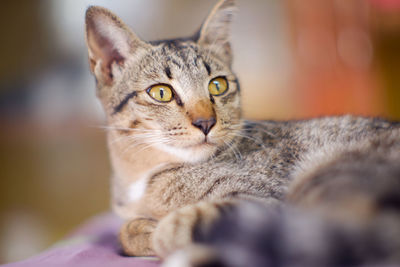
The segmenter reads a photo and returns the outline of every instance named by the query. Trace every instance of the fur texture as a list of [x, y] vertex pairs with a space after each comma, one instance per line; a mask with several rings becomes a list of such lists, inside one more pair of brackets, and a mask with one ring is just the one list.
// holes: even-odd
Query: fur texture
[[[163, 258], [184, 247], [196, 253], [182, 252], [188, 263], [201, 262], [201, 255], [215, 255], [211, 259], [219, 257], [210, 246], [186, 247], [195, 241], [212, 244], [213, 229], [219, 229], [217, 221], [222, 220], [233, 210], [241, 209], [243, 203], [254, 202], [261, 217], [255, 220], [264, 221], [268, 227], [262, 230], [262, 222], [257, 228], [267, 236], [276, 224], [304, 217], [301, 212], [283, 211], [283, 215], [275, 215], [268, 219], [269, 210], [290, 205], [308, 214], [309, 210], [318, 214], [309, 225], [327, 220], [335, 227], [347, 229], [347, 225], [366, 225], [382, 215], [381, 210], [388, 205], [398, 211], [400, 146], [400, 125], [379, 119], [348, 116], [323, 118], [300, 121], [274, 121], [252, 122], [241, 119], [239, 82], [231, 68], [232, 58], [229, 40], [229, 28], [235, 9], [233, 0], [220, 0], [196, 35], [190, 38], [150, 42], [141, 41], [116, 15], [101, 7], [90, 7], [86, 14], [86, 38], [89, 51], [90, 68], [97, 80], [97, 93], [107, 115], [108, 143], [113, 170], [112, 181], [112, 204], [114, 211], [127, 221], [120, 231], [120, 239], [126, 255], [157, 255]], [[173, 97], [171, 101], [163, 103], [155, 100], [148, 93], [148, 89], [160, 84], [171, 88]], [[286, 236], [281, 240], [288, 243], [289, 254], [296, 253], [312, 228], [302, 225], [298, 229], [307, 233], [295, 235], [293, 240]], [[212, 95], [208, 89], [211, 80], [221, 76], [228, 81], [228, 90], [219, 96]], [[329, 261], [328, 252], [322, 255], [316, 250], [313, 256], [323, 258], [314, 260], [307, 247], [305, 255], [311, 260], [303, 263]], [[232, 229], [246, 233], [246, 228], [235, 228], [233, 221], [247, 221], [239, 215], [232, 215], [221, 225], [233, 225]], [[213, 121], [208, 132], [202, 131], [195, 123], [199, 121]], [[317, 226], [316, 233], [324, 233], [324, 228]], [[273, 243], [280, 238], [268, 237]], [[319, 235], [315, 242], [323, 242]], [[285, 224], [279, 230], [286, 232]]]

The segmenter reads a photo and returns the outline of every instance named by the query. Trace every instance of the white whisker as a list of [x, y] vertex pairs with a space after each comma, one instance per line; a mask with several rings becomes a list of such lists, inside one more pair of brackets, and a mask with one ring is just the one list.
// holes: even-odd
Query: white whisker
[[234, 148], [234, 145], [233, 145], [229, 142], [223, 139], [222, 140], [229, 149], [231, 149], [236, 159], [237, 160], [239, 161], [242, 157], [241, 153], [239, 152], [241, 151], [239, 151]]

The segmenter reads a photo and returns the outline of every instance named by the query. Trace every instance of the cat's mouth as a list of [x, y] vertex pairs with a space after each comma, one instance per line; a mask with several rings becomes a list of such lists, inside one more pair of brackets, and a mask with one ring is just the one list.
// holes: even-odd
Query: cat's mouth
[[202, 142], [199, 143], [199, 145], [206, 145], [213, 146], [217, 145], [216, 143], [210, 140], [210, 137], [209, 139], [206, 135]]
[[188, 149], [198, 148], [211, 147], [217, 146], [218, 145], [214, 142], [213, 142], [206, 136], [204, 139], [196, 144], [186, 146], [185, 148]]

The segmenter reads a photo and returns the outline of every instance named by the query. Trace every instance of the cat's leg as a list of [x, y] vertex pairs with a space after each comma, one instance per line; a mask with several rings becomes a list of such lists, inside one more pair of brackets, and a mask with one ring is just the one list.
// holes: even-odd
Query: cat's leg
[[216, 221], [225, 210], [235, 205], [237, 201], [233, 200], [223, 200], [225, 201], [205, 202], [201, 202], [183, 207], [169, 214], [160, 221], [155, 230], [152, 236], [153, 248], [156, 253], [159, 257], [164, 258], [173, 252], [190, 244], [197, 241], [195, 236], [201, 236], [200, 232], [204, 231]]
[[146, 218], [138, 218], [127, 222], [122, 227], [120, 231], [119, 237], [123, 250], [126, 255], [133, 256], [154, 256], [155, 254], [152, 248], [152, 234], [157, 225], [157, 221], [152, 219]]
[[156, 255], [163, 258], [172, 252], [193, 242], [193, 240], [196, 234], [196, 230], [200, 231], [205, 230], [216, 220], [223, 211], [235, 203], [234, 199], [215, 202], [201, 202], [180, 208], [164, 217], [159, 223], [155, 220], [147, 218], [139, 218], [129, 221], [123, 225], [120, 231], [119, 237], [124, 253], [129, 256], [152, 256]]

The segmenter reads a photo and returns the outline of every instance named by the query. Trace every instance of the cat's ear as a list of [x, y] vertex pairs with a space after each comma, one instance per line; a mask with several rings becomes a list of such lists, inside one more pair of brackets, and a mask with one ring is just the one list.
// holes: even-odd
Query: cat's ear
[[88, 47], [90, 68], [98, 81], [103, 85], [112, 85], [116, 75], [120, 74], [128, 57], [132, 55], [138, 49], [147, 45], [136, 36], [131, 31], [118, 17], [108, 10], [104, 8], [95, 6], [90, 6], [86, 12], [86, 42]]
[[203, 24], [200, 30], [198, 37], [198, 41], [199, 45], [206, 47], [213, 50], [221, 56], [225, 57], [230, 63], [231, 59], [231, 48], [230, 43], [231, 29], [231, 24], [233, 17], [236, 12], [236, 6], [234, 0], [220, 0], [213, 9]]

